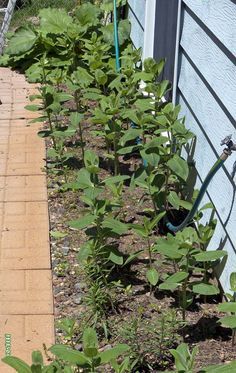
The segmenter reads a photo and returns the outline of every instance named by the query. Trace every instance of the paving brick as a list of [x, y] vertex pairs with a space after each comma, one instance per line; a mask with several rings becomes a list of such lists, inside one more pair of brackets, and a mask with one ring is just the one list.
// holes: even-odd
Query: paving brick
[[[39, 350], [43, 352], [43, 343], [45, 343], [47, 347], [50, 347], [54, 341], [53, 315], [4, 315], [0, 317], [0, 325], [1, 329], [0, 336], [0, 355], [3, 356], [5, 355], [5, 339], [4, 337], [5, 333], [11, 334], [11, 354], [20, 358], [27, 362], [29, 365], [31, 362], [31, 351], [35, 350]], [[0, 364], [0, 372], [5, 373], [12, 372], [16, 371], [10, 368], [6, 365]]]
[[[37, 136], [37, 132], [43, 123], [37, 123], [30, 125], [30, 118], [35, 118], [40, 114], [28, 111], [24, 108], [29, 102], [28, 95], [37, 93], [37, 85], [31, 85], [25, 81], [24, 76], [5, 68], [0, 68], [0, 97], [3, 103], [0, 108], [0, 227], [1, 231], [0, 248], [0, 355], [4, 356], [4, 333], [10, 333], [12, 337], [12, 354], [30, 362], [32, 350], [41, 349], [43, 343], [51, 345], [54, 341], [53, 304], [49, 236], [49, 229], [46, 178], [42, 170], [44, 166], [45, 148], [45, 142]], [[0, 362], [0, 372], [8, 373], [15, 371]]]
[[0, 315], [9, 314], [53, 314], [52, 290], [51, 279], [51, 270], [16, 270], [12, 271], [4, 270], [0, 270], [0, 277], [1, 280], [0, 285], [1, 294], [0, 311]]
[[17, 201], [47, 201], [47, 197], [46, 182], [44, 174], [31, 176], [7, 176], [5, 179], [5, 194], [4, 201], [8, 202]]
[[32, 247], [13, 249], [15, 248], [7, 249], [2, 249], [1, 254], [0, 269], [6, 269], [10, 270], [19, 269], [19, 270], [31, 268], [32, 269], [50, 269], [51, 267], [50, 259], [48, 253], [48, 249], [47, 245], [42, 247]]
[[24, 230], [26, 231], [22, 230], [3, 231], [2, 234], [2, 240], [1, 245], [2, 249], [21, 249], [25, 247], [29, 250], [34, 250], [36, 254], [38, 246], [39, 247], [48, 247], [49, 234], [47, 230], [45, 229], [38, 229], [36, 230], [30, 230], [32, 231]]

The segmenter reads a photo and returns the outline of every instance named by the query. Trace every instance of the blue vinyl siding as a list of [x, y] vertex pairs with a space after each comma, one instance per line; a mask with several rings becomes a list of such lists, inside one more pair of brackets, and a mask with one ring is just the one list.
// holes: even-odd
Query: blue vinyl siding
[[138, 48], [142, 47], [143, 49], [144, 43], [144, 34], [145, 20], [145, 16], [146, 0], [129, 0], [128, 3], [128, 16], [132, 25], [131, 36], [132, 41], [135, 47]]
[[[218, 156], [222, 153], [221, 140], [226, 136], [232, 133], [236, 142], [236, 55], [236, 3], [231, 0], [207, 0], [203, 1], [189, 0], [183, 0], [182, 4], [180, 52], [179, 60], [178, 101], [182, 107], [181, 112], [186, 118], [186, 124], [197, 136], [197, 140], [194, 158], [196, 162], [196, 168], [198, 175], [196, 185], [198, 189]], [[226, 291], [229, 287], [229, 276], [232, 271], [236, 271], [236, 218], [235, 179], [231, 177], [236, 156], [236, 151], [226, 162], [224, 167], [216, 175], [209, 186], [207, 195], [203, 203], [210, 200], [216, 208], [217, 227], [208, 249], [224, 249], [228, 251], [228, 261], [219, 266], [218, 271], [221, 284]]]
[[[223, 149], [220, 145], [221, 140], [231, 133], [236, 143], [236, 0], [181, 0], [181, 18], [180, 22], [181, 34], [179, 48], [177, 102], [181, 104], [181, 114], [186, 117], [186, 126], [196, 134], [197, 139], [194, 157], [196, 164], [196, 188], [200, 189], [202, 183], [210, 169], [221, 153]], [[236, 176], [232, 177], [232, 173], [236, 159], [236, 151], [227, 160], [224, 166], [216, 175], [209, 186], [202, 205], [211, 201], [216, 209], [215, 216], [218, 222], [215, 232], [208, 249], [223, 249], [228, 251], [228, 261], [217, 268], [222, 288], [229, 290], [229, 276], [232, 271], [236, 271], [236, 188], [235, 184]], [[174, 65], [174, 43], [169, 42], [176, 39], [176, 31], [173, 25], [177, 18], [177, 0], [156, 0], [156, 9], [154, 55], [160, 57], [168, 57], [170, 66]], [[132, 39], [136, 47], [143, 46], [145, 17], [145, 0], [129, 0], [129, 16], [132, 23]], [[203, 215], [205, 222], [210, 216], [210, 210]], [[167, 51], [159, 46], [166, 46]], [[166, 54], [159, 56], [158, 52]]]

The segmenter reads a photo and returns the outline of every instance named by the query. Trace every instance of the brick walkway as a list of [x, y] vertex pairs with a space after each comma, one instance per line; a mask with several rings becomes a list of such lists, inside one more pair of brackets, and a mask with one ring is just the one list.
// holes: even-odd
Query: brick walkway
[[[26, 110], [24, 106], [29, 103], [28, 95], [34, 93], [35, 88], [27, 83], [23, 76], [4, 68], [0, 68], [0, 99], [2, 103], [0, 107], [0, 227], [1, 231], [0, 250], [0, 357], [5, 356], [5, 333], [11, 334], [12, 344], [11, 351], [12, 355], [17, 356], [30, 362], [32, 349], [42, 349], [43, 342], [49, 347], [54, 341], [54, 328], [52, 286], [50, 264], [49, 232], [46, 178], [42, 170], [44, 165], [45, 149], [44, 142], [37, 135], [37, 124], [28, 125], [29, 120], [37, 115]], [[0, 362], [0, 372], [6, 373], [16, 371], [4, 365]]]

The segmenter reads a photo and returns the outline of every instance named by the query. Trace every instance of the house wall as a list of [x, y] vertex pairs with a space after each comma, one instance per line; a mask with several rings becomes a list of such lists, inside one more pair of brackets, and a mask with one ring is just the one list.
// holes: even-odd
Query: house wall
[[[186, 126], [192, 130], [197, 136], [197, 142], [194, 157], [196, 164], [197, 175], [196, 186], [199, 190], [203, 181], [213, 164], [222, 152], [221, 140], [229, 134], [233, 134], [234, 140], [236, 142], [236, 55], [236, 0], [183, 0], [181, 14], [181, 31], [179, 55], [179, 64], [177, 94], [177, 101], [182, 105], [182, 114], [186, 116]], [[235, 179], [232, 175], [236, 155], [236, 151], [226, 162], [224, 167], [216, 174], [209, 187], [204, 203], [210, 200], [216, 208], [217, 227], [214, 236], [209, 245], [209, 249], [223, 249], [228, 251], [228, 260], [219, 267], [219, 275], [222, 286], [226, 291], [229, 287], [229, 276], [231, 272], [236, 271], [236, 214]]]
[[133, 43], [136, 48], [143, 48], [144, 46], [144, 39], [145, 19], [146, 5], [146, 1], [150, 1], [148, 0], [128, 0], [128, 16], [132, 25], [131, 34], [131, 38]]
[[[168, 56], [169, 60], [169, 79], [177, 80], [175, 96], [182, 107], [181, 114], [186, 117], [186, 126], [192, 130], [197, 136], [194, 158], [196, 166], [195, 188], [200, 189], [203, 181], [210, 169], [224, 149], [219, 145], [222, 139], [231, 133], [236, 143], [236, 4], [236, 0], [155, 0], [155, 26], [153, 30], [154, 38], [146, 28], [149, 23], [149, 18], [144, 16], [144, 0], [130, 0], [129, 16], [132, 23], [132, 38], [136, 47], [143, 46], [145, 51], [147, 44], [153, 43], [153, 55], [158, 58]], [[224, 166], [214, 177], [203, 200], [202, 205], [210, 201], [214, 204], [216, 211], [217, 227], [208, 249], [223, 249], [228, 251], [228, 260], [218, 268], [218, 272], [221, 284], [226, 292], [229, 287], [229, 277], [231, 272], [236, 271], [236, 217], [235, 178], [232, 174], [236, 160], [236, 152], [229, 157]], [[180, 41], [176, 43], [178, 11], [177, 3], [181, 3], [180, 23]], [[203, 216], [206, 221], [209, 217], [210, 211]], [[147, 5], [153, 0], [145, 0]], [[176, 60], [175, 53], [177, 49], [178, 53]]]

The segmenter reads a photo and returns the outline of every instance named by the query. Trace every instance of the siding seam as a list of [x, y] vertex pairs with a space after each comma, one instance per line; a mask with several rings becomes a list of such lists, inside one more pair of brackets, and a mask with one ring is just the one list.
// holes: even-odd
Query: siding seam
[[[180, 94], [188, 109], [191, 113], [199, 127], [201, 131], [204, 135], [206, 139], [212, 150], [217, 158], [219, 158], [219, 155], [216, 150], [214, 146], [210, 140], [201, 123], [197, 117], [195, 113], [191, 107], [188, 101], [185, 97], [182, 91], [178, 88]], [[232, 186], [234, 190], [235, 192], [236, 190], [236, 186], [230, 174], [223, 164], [223, 167], [222, 167]]]
[[183, 0], [184, 4], [184, 8], [183, 11], [186, 11], [194, 20], [203, 30], [212, 40], [222, 51], [235, 65], [236, 63], [236, 56], [221, 42], [218, 38], [204, 23], [188, 6]]
[[203, 83], [212, 95], [217, 103], [220, 107], [231, 123], [236, 130], [236, 121], [219, 97], [207, 80], [203, 75], [190, 57], [187, 53], [187, 52], [180, 44], [183, 55], [186, 57], [186, 58], [195, 71], [196, 73], [202, 81]]

